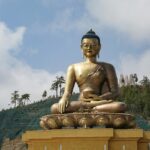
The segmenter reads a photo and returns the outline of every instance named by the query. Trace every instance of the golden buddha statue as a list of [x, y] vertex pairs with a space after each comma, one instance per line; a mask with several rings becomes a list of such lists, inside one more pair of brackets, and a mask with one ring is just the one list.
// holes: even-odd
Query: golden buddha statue
[[[129, 114], [124, 113], [127, 107], [125, 103], [121, 102], [115, 101], [119, 94], [117, 77], [114, 68], [111, 64], [103, 62], [98, 62], [96, 57], [100, 55], [99, 54], [101, 47], [100, 39], [94, 31], [90, 30], [82, 37], [81, 42], [81, 48], [86, 61], [75, 64], [70, 65], [68, 68], [66, 80], [65, 90], [63, 95], [59, 102], [52, 105], [51, 108], [51, 114], [42, 116], [40, 122], [40, 126], [45, 129], [59, 129], [67, 127], [72, 128], [84, 127], [84, 128], [97, 126], [117, 128], [134, 128], [136, 125], [134, 116]], [[70, 101], [70, 100], [75, 83], [77, 83], [80, 91], [80, 95], [77, 101]]]
[[[85, 58], [85, 60], [86, 61], [75, 64], [70, 65], [68, 68], [66, 80], [65, 91], [62, 97], [59, 102], [52, 105], [51, 110], [52, 114], [67, 113], [77, 112], [81, 110], [90, 110], [91, 112], [95, 112], [95, 111], [99, 112], [120, 113], [125, 112], [126, 108], [126, 107], [125, 103], [115, 101], [116, 97], [119, 95], [117, 78], [114, 67], [111, 64], [103, 62], [98, 62], [96, 58], [100, 56], [99, 55], [101, 47], [100, 39], [92, 29], [89, 31], [82, 37], [81, 42], [81, 47], [83, 54]], [[79, 100], [75, 101], [69, 102], [75, 83], [78, 85], [80, 92]], [[104, 91], [104, 87], [106, 87], [105, 89]]]

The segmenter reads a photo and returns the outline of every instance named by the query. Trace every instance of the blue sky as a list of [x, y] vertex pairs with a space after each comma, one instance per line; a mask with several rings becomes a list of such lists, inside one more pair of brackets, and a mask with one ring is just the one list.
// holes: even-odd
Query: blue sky
[[82, 35], [86, 33], [91, 28], [100, 36], [102, 47], [99, 61], [105, 61], [111, 63], [115, 66], [118, 77], [118, 79], [120, 74], [128, 75], [132, 73], [137, 73], [139, 78], [142, 79], [143, 75], [150, 77], [150, 14], [150, 0], [128, 0], [124, 1], [116, 0], [65, 0], [62, 1], [58, 0], [31, 0], [33, 1], [25, 0], [0, 0], [0, 64], [1, 62], [0, 71], [0, 98], [1, 100], [0, 109], [8, 107], [10, 100], [11, 94], [14, 90], [18, 90], [20, 94], [27, 93], [31, 93], [31, 101], [39, 100], [44, 90], [47, 90], [49, 95], [54, 94], [49, 90], [52, 82], [55, 79], [56, 75], [65, 75], [68, 65], [77, 62], [84, 61], [82, 57], [82, 53], [80, 49], [80, 42]]

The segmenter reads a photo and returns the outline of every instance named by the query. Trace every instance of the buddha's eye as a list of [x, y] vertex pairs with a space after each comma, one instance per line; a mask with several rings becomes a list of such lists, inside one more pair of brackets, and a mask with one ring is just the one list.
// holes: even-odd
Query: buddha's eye
[[83, 43], [82, 46], [84, 48], [90, 48], [88, 47], [92, 48], [96, 47], [96, 44], [89, 44]]

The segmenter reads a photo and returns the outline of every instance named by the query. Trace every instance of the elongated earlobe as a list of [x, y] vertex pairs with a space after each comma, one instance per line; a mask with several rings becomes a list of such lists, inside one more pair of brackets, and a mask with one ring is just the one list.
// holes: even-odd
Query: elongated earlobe
[[82, 58], [85, 59], [84, 53], [81, 45]]
[[84, 54], [83, 52], [82, 54], [82, 58], [85, 59]]

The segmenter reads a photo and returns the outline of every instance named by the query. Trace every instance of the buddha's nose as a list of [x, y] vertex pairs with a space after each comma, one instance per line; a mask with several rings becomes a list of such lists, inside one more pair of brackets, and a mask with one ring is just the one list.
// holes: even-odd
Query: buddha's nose
[[92, 49], [92, 45], [88, 45], [87, 49], [88, 47], [88, 49]]

